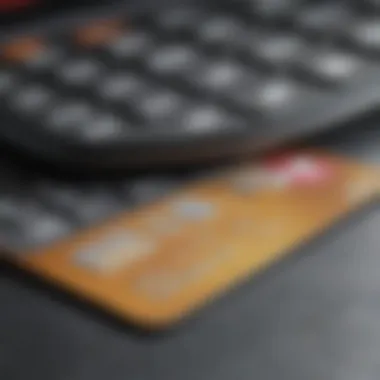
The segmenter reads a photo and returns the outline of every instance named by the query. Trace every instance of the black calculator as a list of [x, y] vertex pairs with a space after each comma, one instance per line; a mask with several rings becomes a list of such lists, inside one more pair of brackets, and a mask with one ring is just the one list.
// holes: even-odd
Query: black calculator
[[0, 86], [0, 138], [3, 143], [23, 153], [60, 166], [84, 170], [105, 170], [189, 164], [253, 153], [337, 126], [378, 108], [380, 100], [380, 2], [376, 0], [211, 0], [203, 2], [195, 0], [127, 1], [32, 2], [11, 11], [2, 10]]

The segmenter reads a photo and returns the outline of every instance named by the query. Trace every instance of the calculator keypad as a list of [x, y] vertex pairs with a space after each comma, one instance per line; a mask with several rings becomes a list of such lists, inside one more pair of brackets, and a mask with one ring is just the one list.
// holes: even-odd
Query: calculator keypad
[[217, 5], [163, 8], [158, 12], [148, 12], [135, 16], [121, 15], [102, 21], [84, 22], [52, 33], [15, 38], [1, 48], [0, 87], [0, 115], [4, 112], [8, 120], [14, 118], [16, 122], [31, 123], [35, 129], [58, 135], [59, 139], [67, 138], [81, 146], [121, 141], [127, 144], [150, 141], [162, 132], [166, 137], [172, 132], [187, 139], [187, 133], [212, 133], [216, 135], [222, 131], [235, 131], [242, 128], [248, 133], [272, 122], [283, 114], [294, 116], [306, 105], [307, 109], [324, 96], [341, 98], [342, 93], [366, 68], [377, 64], [380, 51], [380, 26], [377, 0], [355, 1], [334, 0], [317, 2], [308, 0], [224, 0]]

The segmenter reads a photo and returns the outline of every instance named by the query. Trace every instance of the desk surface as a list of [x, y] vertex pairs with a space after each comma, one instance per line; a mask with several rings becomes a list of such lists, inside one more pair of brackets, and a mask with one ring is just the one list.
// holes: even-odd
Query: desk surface
[[[379, 274], [380, 260], [380, 207], [374, 207], [340, 226], [305, 249], [297, 255], [243, 286], [204, 310], [194, 319], [172, 332], [156, 336], [141, 335], [127, 327], [73, 301], [31, 282], [9, 268], [4, 270], [0, 278], [0, 380], [29, 379], [50, 380], [153, 380], [160, 379], [201, 380], [290, 379], [378, 380], [380, 372], [380, 278]], [[349, 153], [368, 160], [380, 162], [380, 131], [370, 126], [324, 144], [336, 150]]]

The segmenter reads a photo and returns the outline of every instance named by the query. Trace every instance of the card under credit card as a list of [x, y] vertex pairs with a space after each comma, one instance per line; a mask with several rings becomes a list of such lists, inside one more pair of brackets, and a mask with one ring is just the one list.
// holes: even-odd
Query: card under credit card
[[346, 158], [317, 151], [302, 150], [295, 152], [286, 152], [255, 162], [249, 162], [202, 179], [155, 203], [138, 208], [97, 227], [89, 229], [58, 243], [13, 258], [18, 265], [94, 303], [119, 317], [145, 328], [156, 329], [170, 327], [233, 287], [290, 254], [298, 247], [327, 229], [339, 220], [377, 198], [380, 193], [379, 168], [359, 163]]

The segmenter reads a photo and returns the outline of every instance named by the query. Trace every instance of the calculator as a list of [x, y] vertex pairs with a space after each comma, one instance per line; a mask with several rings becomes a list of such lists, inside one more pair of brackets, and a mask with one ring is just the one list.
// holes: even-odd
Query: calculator
[[335, 127], [378, 108], [380, 96], [380, 3], [375, 0], [276, 0], [166, 1], [90, 1], [68, 2], [28, 1], [7, 2], [3, 0], [0, 9], [2, 16], [0, 84], [0, 137], [4, 144], [25, 154], [61, 167], [89, 171], [179, 165], [222, 159], [256, 152]]

